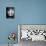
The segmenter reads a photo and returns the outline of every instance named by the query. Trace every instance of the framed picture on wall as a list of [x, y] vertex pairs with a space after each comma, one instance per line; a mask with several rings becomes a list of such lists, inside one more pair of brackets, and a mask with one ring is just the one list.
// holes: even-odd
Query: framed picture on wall
[[44, 24], [19, 24], [18, 27], [18, 37], [19, 39], [18, 40], [19, 42], [23, 40], [27, 40], [36, 41], [46, 41], [46, 25]]
[[13, 7], [6, 7], [6, 18], [14, 18], [15, 16], [15, 8]]

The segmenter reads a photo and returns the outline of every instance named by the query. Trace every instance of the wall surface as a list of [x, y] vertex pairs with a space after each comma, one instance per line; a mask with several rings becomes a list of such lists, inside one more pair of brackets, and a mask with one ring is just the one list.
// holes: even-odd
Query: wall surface
[[[7, 44], [9, 42], [8, 37], [9, 33], [12, 32], [16, 32], [17, 35], [17, 18], [16, 20], [17, 17], [14, 18], [16, 19], [7, 19], [6, 16], [6, 7], [12, 7], [16, 7], [16, 1], [14, 0], [0, 0], [0, 44]], [[17, 43], [17, 38], [15, 42]], [[15, 9], [16, 9], [17, 8], [15, 8]]]
[[19, 21], [17, 22], [20, 24], [46, 24], [46, 0], [16, 0], [16, 14], [18, 18]]
[[[0, 44], [7, 44], [8, 43], [8, 39], [7, 39], [9, 32], [17, 32], [15, 33], [19, 32], [17, 30], [17, 25], [20, 24], [46, 24], [46, 0], [0, 0]], [[6, 7], [8, 7], [11, 6], [15, 7], [15, 19], [6, 19]], [[17, 40], [16, 38], [16, 42], [17, 44]]]

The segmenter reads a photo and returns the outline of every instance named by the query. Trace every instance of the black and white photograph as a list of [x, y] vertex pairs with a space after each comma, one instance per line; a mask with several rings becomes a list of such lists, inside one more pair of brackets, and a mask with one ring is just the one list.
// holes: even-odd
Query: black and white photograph
[[[32, 46], [30, 45], [34, 46], [34, 44], [36, 45], [40, 45], [38, 46], [43, 45], [43, 43], [46, 43], [46, 25], [37, 25], [25, 24], [21, 24], [19, 25], [18, 26], [18, 37], [20, 44], [20, 46]], [[40, 43], [41, 43], [42, 44], [40, 44]]]
[[15, 8], [13, 7], [6, 7], [6, 18], [14, 18], [15, 16]]

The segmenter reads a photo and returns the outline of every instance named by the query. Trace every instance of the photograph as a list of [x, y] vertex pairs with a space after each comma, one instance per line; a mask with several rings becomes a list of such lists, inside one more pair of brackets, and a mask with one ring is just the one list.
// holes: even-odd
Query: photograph
[[20, 44], [20, 46], [26, 46], [28, 44], [30, 46], [31, 46], [32, 42], [34, 44], [36, 41], [37, 43], [40, 42], [38, 43], [42, 42], [46, 42], [46, 25], [40, 25], [36, 24], [38, 25], [34, 24], [36, 25], [32, 24], [33, 25], [29, 24], [19, 24], [18, 27], [18, 36]]
[[14, 7], [6, 7], [6, 18], [14, 18], [15, 16], [15, 11]]

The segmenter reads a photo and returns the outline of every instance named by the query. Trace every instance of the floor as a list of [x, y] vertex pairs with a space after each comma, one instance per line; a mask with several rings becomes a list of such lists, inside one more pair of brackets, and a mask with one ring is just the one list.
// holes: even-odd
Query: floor
[[26, 41], [22, 40], [21, 39], [20, 46], [46, 46], [46, 42], [44, 41], [36, 41], [32, 42], [31, 40]]
[[[22, 41], [18, 44], [14, 44], [13, 46], [46, 46], [46, 42], [44, 41], [36, 41], [32, 42], [31, 40], [26, 41], [24, 40], [20, 40]], [[3, 44], [1, 45], [0, 43], [0, 46], [9, 46], [7, 44]], [[11, 45], [10, 44], [10, 46], [11, 46]]]
[[[0, 44], [0, 46], [8, 46], [8, 44]], [[18, 44], [14, 44], [16, 45], [9, 45], [12, 46], [18, 46]]]

